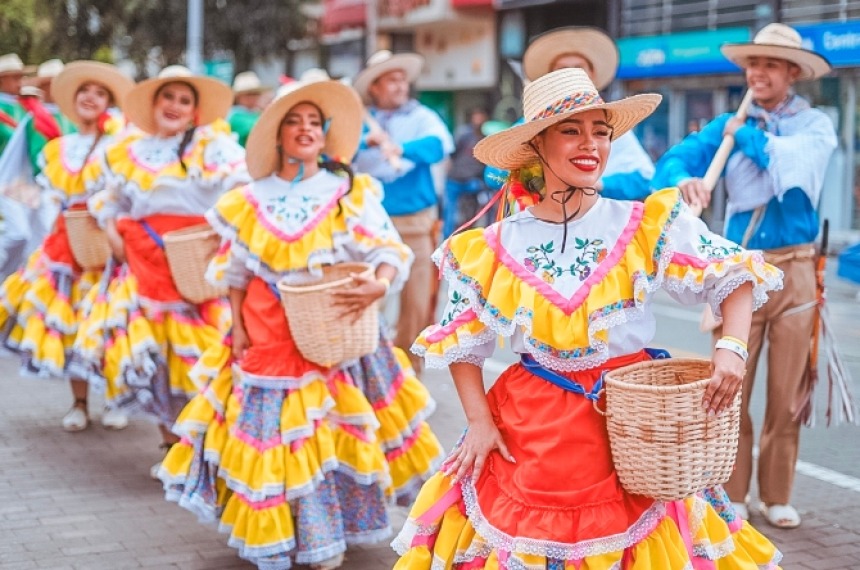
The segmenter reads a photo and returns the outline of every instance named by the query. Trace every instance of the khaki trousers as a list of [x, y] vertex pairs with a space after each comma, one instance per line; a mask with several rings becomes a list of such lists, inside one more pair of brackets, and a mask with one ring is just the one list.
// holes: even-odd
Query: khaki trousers
[[[784, 272], [784, 289], [770, 293], [768, 301], [753, 315], [749, 341], [749, 357], [743, 385], [739, 448], [734, 471], [729, 481], [724, 487], [733, 502], [743, 502], [749, 490], [753, 465], [754, 428], [749, 412], [749, 405], [758, 362], [765, 339], [768, 340], [766, 406], [759, 444], [758, 470], [757, 474], [760, 499], [767, 504], [790, 504], [799, 444], [800, 422], [793, 419], [797, 410], [801, 384], [806, 369], [815, 312], [813, 307], [785, 315], [787, 310], [810, 303], [816, 297], [814, 250], [811, 244], [767, 251], [765, 255], [768, 262], [776, 266]], [[719, 338], [721, 330], [717, 329], [715, 339]]]
[[435, 233], [437, 216], [437, 210], [435, 206], [410, 215], [392, 217], [393, 223], [403, 240], [413, 251], [415, 258], [409, 278], [401, 293], [399, 318], [396, 323], [395, 345], [403, 349], [408, 355], [416, 372], [422, 369], [422, 359], [411, 353], [410, 348], [423, 329], [432, 324], [437, 286], [436, 268], [431, 260], [431, 256], [436, 246], [437, 241]]

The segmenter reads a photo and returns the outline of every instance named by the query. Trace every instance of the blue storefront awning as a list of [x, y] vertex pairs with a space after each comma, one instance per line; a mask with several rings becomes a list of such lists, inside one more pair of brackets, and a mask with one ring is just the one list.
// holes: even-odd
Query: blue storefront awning
[[829, 60], [834, 67], [854, 67], [860, 65], [860, 21], [856, 20], [847, 22], [801, 25], [792, 26], [801, 34], [804, 47], [817, 52]]
[[739, 43], [751, 41], [751, 34], [749, 28], [724, 28], [718, 30], [669, 34], [665, 35], [622, 38], [617, 42], [621, 56], [617, 78], [622, 79], [633, 79], [737, 72], [739, 68], [728, 60], [720, 51], [720, 46], [726, 43]]

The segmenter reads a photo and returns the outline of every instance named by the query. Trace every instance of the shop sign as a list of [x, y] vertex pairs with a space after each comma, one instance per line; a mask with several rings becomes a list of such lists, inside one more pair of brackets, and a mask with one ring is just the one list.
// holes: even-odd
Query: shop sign
[[829, 60], [834, 67], [850, 67], [860, 65], [860, 19], [841, 23], [830, 23], [810, 25], [792, 25], [800, 34], [803, 41], [803, 47], [815, 51]]
[[621, 79], [632, 79], [737, 72], [738, 68], [720, 53], [720, 46], [726, 43], [749, 42], [751, 36], [748, 28], [725, 28], [711, 31], [691, 32], [654, 36], [621, 38], [617, 42], [621, 56], [617, 77]]

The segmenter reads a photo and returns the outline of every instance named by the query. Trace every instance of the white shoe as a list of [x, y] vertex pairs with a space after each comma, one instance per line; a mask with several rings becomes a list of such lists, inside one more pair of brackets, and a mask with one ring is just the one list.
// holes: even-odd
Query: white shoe
[[339, 568], [343, 565], [344, 559], [344, 553], [340, 553], [340, 554], [322, 561], [310, 565], [312, 570], [333, 570]]
[[151, 467], [149, 472], [150, 476], [153, 480], [160, 481], [159, 472], [163, 463], [160, 461]]
[[86, 411], [75, 405], [65, 416], [62, 421], [62, 426], [65, 431], [70, 432], [78, 432], [86, 429], [89, 424], [89, 419]]
[[101, 423], [104, 428], [116, 430], [120, 430], [126, 428], [128, 425], [128, 417], [122, 410], [109, 408], [106, 407], [103, 412], [101, 419]]

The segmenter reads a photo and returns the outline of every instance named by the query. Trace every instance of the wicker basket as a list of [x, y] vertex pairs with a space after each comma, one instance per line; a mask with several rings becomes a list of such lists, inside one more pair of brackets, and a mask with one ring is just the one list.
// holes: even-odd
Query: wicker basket
[[328, 367], [372, 353], [377, 349], [379, 340], [379, 301], [370, 305], [356, 322], [352, 324], [337, 316], [340, 309], [333, 306], [330, 292], [334, 289], [349, 286], [351, 282], [350, 273], [372, 275], [372, 267], [365, 263], [342, 263], [323, 268], [323, 280], [299, 286], [278, 282], [278, 287], [291, 332], [298, 348], [306, 359], [317, 364]]
[[665, 501], [680, 500], [706, 488], [726, 482], [731, 475], [737, 453], [741, 397], [739, 392], [732, 406], [715, 417], [708, 417], [700, 404], [711, 375], [709, 361], [696, 359], [666, 359], [639, 363], [610, 371], [605, 378], [607, 424], [614, 464], [622, 485], [627, 492]]
[[227, 288], [213, 286], [204, 278], [209, 262], [216, 253], [220, 245], [220, 237], [207, 223], [178, 230], [165, 233], [163, 237], [165, 253], [172, 276], [178, 291], [184, 299], [194, 304], [199, 304], [211, 299], [227, 295]]
[[103, 268], [111, 256], [111, 249], [106, 234], [98, 225], [95, 219], [85, 210], [70, 210], [63, 213], [70, 246], [73, 256], [78, 265], [85, 270], [97, 270]]

